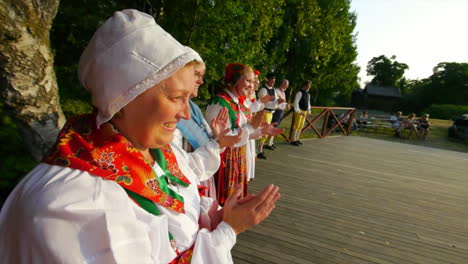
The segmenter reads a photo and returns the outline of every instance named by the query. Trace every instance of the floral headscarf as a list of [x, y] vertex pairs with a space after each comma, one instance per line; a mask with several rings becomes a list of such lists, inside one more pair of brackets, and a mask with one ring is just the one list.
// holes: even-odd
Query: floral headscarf
[[224, 83], [227, 85], [232, 86], [234, 86], [239, 79], [242, 75], [244, 71], [245, 65], [238, 63], [230, 63], [226, 68], [224, 79]]

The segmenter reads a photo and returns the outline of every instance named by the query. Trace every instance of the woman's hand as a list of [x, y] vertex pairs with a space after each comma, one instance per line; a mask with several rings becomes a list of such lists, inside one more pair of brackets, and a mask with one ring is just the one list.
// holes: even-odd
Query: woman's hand
[[265, 187], [261, 192], [256, 195], [249, 195], [242, 199], [241, 198], [244, 186], [238, 185], [235, 190], [227, 199], [223, 208], [223, 220], [230, 225], [237, 234], [239, 234], [260, 223], [269, 216], [271, 212], [275, 207], [275, 203], [281, 196], [278, 191], [280, 189], [272, 184]]
[[260, 98], [260, 101], [264, 104], [265, 104], [270, 101], [274, 99], [276, 97], [272, 95], [268, 95], [268, 94]]
[[218, 138], [218, 137], [221, 133], [227, 129], [228, 123], [228, 119], [229, 117], [227, 108], [223, 107], [216, 117], [217, 118], [213, 119], [210, 125], [213, 133], [213, 138]]
[[258, 128], [261, 124], [263, 120], [264, 112], [265, 111], [260, 111], [256, 113], [255, 113], [251, 119], [250, 123], [254, 129]]
[[214, 200], [208, 212], [208, 215], [210, 219], [210, 231], [212, 231], [217, 228], [217, 227], [222, 220], [224, 211], [223, 209], [218, 210], [219, 205], [217, 201], [215, 200]]
[[277, 128], [275, 127], [276, 123], [269, 124], [267, 123], [263, 123], [261, 127], [262, 135], [275, 136], [282, 134], [285, 130], [286, 129], [281, 128]]
[[230, 132], [230, 129], [229, 128], [225, 130], [218, 136], [217, 141], [220, 147], [220, 148], [229, 147], [230, 147], [236, 144], [242, 139], [243, 131], [244, 130], [239, 130], [239, 134], [230, 136], [226, 135]]

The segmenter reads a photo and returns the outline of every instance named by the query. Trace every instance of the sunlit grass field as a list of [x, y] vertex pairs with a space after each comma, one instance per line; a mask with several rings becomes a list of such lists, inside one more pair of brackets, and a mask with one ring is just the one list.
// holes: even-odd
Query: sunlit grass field
[[[394, 136], [394, 129], [389, 128], [367, 129], [366, 130], [362, 129], [353, 131], [351, 136], [358, 136], [367, 137], [384, 140], [417, 145], [463, 152], [468, 152], [468, 142], [460, 140], [454, 139], [448, 137], [448, 127], [452, 125], [453, 121], [452, 120], [430, 119], [431, 127], [427, 137], [425, 140], [417, 139], [414, 135], [408, 139], [398, 138]], [[282, 122], [280, 126], [281, 127], [286, 129], [285, 134], [287, 137], [289, 134], [289, 130], [291, 126], [292, 118], [292, 114], [289, 114]], [[318, 138], [313, 129], [309, 129], [302, 134], [301, 138]], [[285, 140], [278, 136], [274, 142], [284, 142]], [[334, 132], [330, 135], [343, 135], [342, 133]], [[312, 116], [307, 117], [311, 120], [316, 113], [312, 113]], [[379, 112], [375, 113], [380, 116], [386, 115]], [[370, 111], [370, 118], [372, 118], [373, 111]], [[404, 135], [407, 135], [408, 131], [404, 131]], [[315, 123], [320, 124], [321, 122]]]

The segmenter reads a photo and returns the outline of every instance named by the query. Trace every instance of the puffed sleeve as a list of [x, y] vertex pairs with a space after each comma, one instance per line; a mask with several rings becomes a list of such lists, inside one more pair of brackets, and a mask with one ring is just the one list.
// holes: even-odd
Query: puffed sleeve
[[178, 150], [189, 165], [193, 172], [198, 177], [199, 181], [204, 181], [210, 179], [216, 172], [219, 168], [220, 164], [220, 154], [223, 149], [220, 149], [219, 144], [214, 140], [208, 141], [205, 145], [201, 146], [192, 152], [188, 153], [182, 149], [178, 142], [173, 140], [171, 143], [171, 147], [179, 149]]
[[294, 103], [294, 111], [297, 113], [301, 113], [301, 111], [299, 107], [299, 103], [302, 97], [302, 92], [300, 91], [296, 93]]
[[[186, 188], [179, 188], [179, 194], [183, 195], [186, 202], [186, 214], [175, 213], [158, 205], [158, 207], [169, 219], [169, 228], [177, 241], [179, 250], [185, 250], [193, 246], [194, 249], [191, 264], [220, 263], [232, 263], [232, 259], [231, 250], [236, 242], [236, 234], [229, 224], [222, 222], [212, 231], [203, 227], [210, 226], [209, 221], [208, 212], [213, 203], [213, 199], [206, 197], [199, 197], [197, 187], [198, 182], [197, 177], [187, 161], [183, 150], [179, 148], [173, 148], [179, 167], [184, 174], [192, 183]], [[199, 225], [202, 220], [205, 220], [205, 224]]]
[[[148, 213], [134, 203], [117, 183], [94, 176], [82, 171], [44, 164], [40, 164], [22, 181], [12, 194], [2, 210], [2, 218], [0, 228], [2, 235], [0, 243], [3, 249], [2, 256], [14, 263], [27, 263], [32, 261], [36, 263], [169, 263], [176, 255], [170, 244], [168, 236], [168, 224], [166, 216], [155, 216]], [[17, 245], [11, 241], [19, 241]]]
[[264, 109], [265, 107], [265, 105], [259, 100], [256, 101], [251, 103], [250, 106], [251, 111], [254, 113], [258, 112]]

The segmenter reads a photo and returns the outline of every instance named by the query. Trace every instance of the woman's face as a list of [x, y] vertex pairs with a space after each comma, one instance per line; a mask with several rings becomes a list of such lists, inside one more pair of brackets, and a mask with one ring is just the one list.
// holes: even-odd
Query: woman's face
[[191, 96], [193, 98], [198, 96], [198, 88], [203, 84], [203, 80], [205, 73], [206, 69], [204, 64], [195, 64], [194, 67], [195, 71], [196, 83], [194, 90], [194, 91]]
[[255, 89], [254, 88], [254, 73], [251, 71], [247, 71], [249, 72], [244, 73], [237, 82], [233, 89], [236, 96], [243, 96], [248, 97], [250, 94], [251, 90]]
[[173, 138], [173, 134], [176, 128], [176, 124], [181, 118], [190, 119], [190, 110], [188, 101], [192, 93], [196, 77], [194, 73], [194, 65], [190, 65], [183, 68], [167, 79], [152, 87], [129, 103], [123, 110], [123, 114], [119, 123], [124, 125], [125, 129], [124, 134], [134, 145], [143, 148], [159, 148], [171, 142]]
[[260, 84], [259, 77], [258, 75], [254, 75], [254, 91], [257, 91], [259, 88]]

